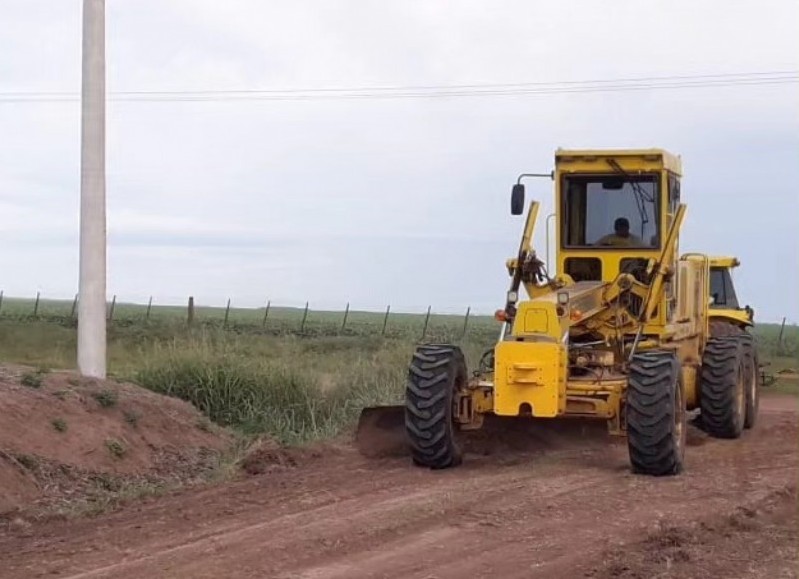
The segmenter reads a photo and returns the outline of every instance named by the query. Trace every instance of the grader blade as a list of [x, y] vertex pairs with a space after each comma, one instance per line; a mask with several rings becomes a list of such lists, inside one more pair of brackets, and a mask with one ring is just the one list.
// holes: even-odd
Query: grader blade
[[359, 418], [355, 439], [357, 448], [364, 456], [371, 457], [400, 456], [408, 454], [408, 446], [405, 428], [405, 406], [364, 407]]

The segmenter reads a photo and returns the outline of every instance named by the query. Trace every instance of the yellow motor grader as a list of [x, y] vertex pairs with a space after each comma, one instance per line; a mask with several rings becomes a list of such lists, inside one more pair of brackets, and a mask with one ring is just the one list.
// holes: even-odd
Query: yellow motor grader
[[[484, 355], [477, 370], [470, 376], [461, 348], [448, 344], [418, 345], [410, 364], [403, 408], [405, 441], [415, 464], [432, 468], [452, 467], [462, 462], [461, 432], [481, 428], [485, 414], [541, 420], [564, 417], [606, 420], [612, 434], [626, 436], [633, 471], [650, 475], [672, 475], [681, 472], [685, 448], [687, 412], [698, 409], [701, 426], [713, 437], [736, 438], [756, 421], [759, 391], [756, 348], [748, 329], [753, 323], [752, 310], [739, 308], [729, 272], [739, 264], [736, 258], [717, 258], [695, 253], [679, 254], [679, 233], [687, 210], [680, 197], [681, 159], [660, 149], [630, 150], [558, 150], [551, 174], [522, 174], [511, 192], [511, 213], [521, 215], [525, 208], [523, 177], [546, 177], [554, 181], [555, 205], [556, 275], [551, 276], [531, 245], [540, 204], [530, 203], [517, 256], [506, 262], [511, 281], [504, 308], [496, 313], [503, 326], [497, 343]], [[383, 408], [365, 409], [358, 428], [379, 428]], [[528, 299], [519, 299], [522, 288]]]

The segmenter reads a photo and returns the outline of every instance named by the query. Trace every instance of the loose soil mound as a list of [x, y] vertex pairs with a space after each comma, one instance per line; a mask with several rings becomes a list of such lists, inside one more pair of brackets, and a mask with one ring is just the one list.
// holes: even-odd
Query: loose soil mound
[[160, 395], [130, 384], [81, 379], [70, 373], [40, 373], [24, 369], [0, 367], [0, 514], [35, 504], [44, 505], [57, 500], [89, 494], [94, 490], [114, 491], [131, 484], [160, 484], [183, 483], [197, 478], [217, 464], [221, 453], [229, 446], [232, 440], [229, 434], [213, 425], [191, 405], [180, 400]]
[[320, 458], [342, 454], [342, 447], [334, 441], [328, 441], [297, 447], [288, 447], [282, 446], [268, 437], [262, 437], [252, 443], [238, 462], [237, 466], [245, 473], [249, 475], [258, 475], [277, 472], [287, 469], [307, 466]]
[[[487, 415], [481, 429], [459, 434], [458, 441], [466, 455], [519, 457], [528, 454], [545, 454], [549, 452], [561, 452], [570, 449], [580, 451], [590, 448], [617, 443], [621, 440], [608, 436], [606, 422], [569, 419], [534, 420], [522, 418], [510, 418]], [[400, 407], [368, 409], [362, 413], [355, 435], [356, 446], [363, 455], [370, 458], [409, 456], [404, 423], [404, 409]]]

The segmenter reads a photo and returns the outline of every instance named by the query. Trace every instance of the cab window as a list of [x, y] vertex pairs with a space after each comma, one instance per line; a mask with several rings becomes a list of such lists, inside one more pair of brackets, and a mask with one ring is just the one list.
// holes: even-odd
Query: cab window
[[732, 282], [730, 271], [726, 268], [711, 268], [710, 273], [710, 296], [712, 299], [711, 308], [735, 309], [739, 309], [739, 305]]
[[657, 175], [611, 176], [565, 176], [562, 188], [563, 248], [600, 248], [629, 247], [647, 249], [659, 249], [659, 225], [660, 189]]

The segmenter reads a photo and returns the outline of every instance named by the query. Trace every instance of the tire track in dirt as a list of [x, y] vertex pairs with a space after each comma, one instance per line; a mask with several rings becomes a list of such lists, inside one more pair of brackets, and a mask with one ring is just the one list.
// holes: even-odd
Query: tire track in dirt
[[[236, 524], [219, 527], [197, 539], [135, 560], [131, 560], [87, 573], [74, 575], [75, 579], [85, 577], [118, 576], [122, 573], [138, 576], [154, 560], [164, 556], [191, 570], [190, 576], [199, 576], [203, 569], [191, 569], [197, 552], [219, 552], [219, 560], [225, 560], [228, 549], [239, 548], [233, 558], [240, 559], [242, 546], [252, 544], [257, 551], [266, 543], [276, 554], [290, 547], [303, 553], [317, 551], [326, 544], [334, 544], [337, 549], [380, 543], [382, 539], [412, 533], [417, 529], [435, 528], [442, 519], [456, 512], [470, 512], [482, 506], [500, 503], [507, 494], [525, 489], [533, 491], [540, 499], [553, 498], [571, 492], [580, 491], [599, 484], [596, 480], [584, 481], [585, 477], [573, 475], [563, 477], [557, 487], [549, 486], [546, 480], [538, 481], [540, 473], [529, 473], [506, 480], [500, 475], [487, 476], [465, 482], [447, 472], [446, 478], [437, 485], [418, 490], [407, 489], [397, 497], [392, 491], [391, 496], [380, 498], [374, 497], [364, 509], [362, 497], [355, 497], [277, 517], [268, 521], [240, 521]], [[492, 496], [487, 498], [469, 486], [484, 485], [492, 489]]]
[[774, 493], [794, 492], [799, 464], [795, 402], [765, 397], [759, 426], [737, 441], [712, 440], [694, 432], [687, 452], [686, 471], [681, 477], [658, 479], [630, 475], [624, 444], [572, 444], [554, 451], [469, 456], [464, 467], [440, 473], [411, 467], [405, 459], [364, 460], [348, 450], [294, 470], [271, 473], [243, 482], [161, 498], [93, 521], [77, 520], [19, 533], [6, 531], [0, 535], [3, 577], [273, 577], [284, 579], [375, 577], [524, 577], [581, 576], [608, 549], [619, 549], [666, 525], [696, 521], [760, 502]]

